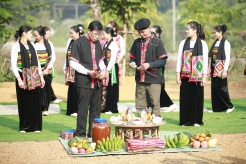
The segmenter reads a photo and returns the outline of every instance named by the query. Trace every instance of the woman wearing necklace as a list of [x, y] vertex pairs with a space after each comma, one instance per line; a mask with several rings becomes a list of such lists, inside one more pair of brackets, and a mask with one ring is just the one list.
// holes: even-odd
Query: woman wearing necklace
[[44, 79], [46, 83], [46, 85], [41, 91], [41, 103], [43, 114], [44, 116], [48, 116], [48, 111], [53, 91], [51, 84], [52, 80], [52, 76], [51, 74], [53, 65], [56, 59], [56, 55], [55, 53], [53, 44], [44, 38], [45, 34], [45, 31], [42, 26], [39, 26], [34, 29], [34, 34], [35, 40], [34, 45], [37, 51], [37, 53], [41, 66], [43, 73]]
[[206, 84], [206, 80], [208, 64], [208, 48], [206, 43], [204, 40], [205, 36], [201, 25], [194, 21], [190, 21], [192, 22], [187, 23], [186, 28], [187, 39], [181, 41], [179, 46], [177, 63], [176, 72], [176, 80], [178, 85], [180, 85], [180, 126], [199, 126], [203, 125], [203, 117], [204, 95], [204, 85]]
[[104, 62], [106, 66], [106, 68], [108, 72], [107, 80], [105, 81], [104, 86], [106, 86], [106, 90], [107, 92], [105, 105], [104, 110], [101, 111], [104, 112], [107, 114], [114, 113], [118, 113], [118, 108], [117, 104], [119, 95], [119, 84], [118, 71], [119, 71], [117, 62], [116, 61], [117, 54], [119, 50], [117, 43], [113, 40], [114, 32], [113, 28], [109, 27], [106, 27], [103, 32], [106, 40], [106, 42], [103, 47], [103, 53], [105, 54], [105, 58]]
[[42, 88], [46, 85], [43, 77], [42, 72], [35, 48], [30, 42], [32, 38], [32, 30], [30, 26], [23, 25], [16, 31], [15, 36], [16, 41], [19, 40], [12, 46], [11, 53], [11, 64], [12, 70], [16, 78], [16, 90], [18, 107], [19, 119], [19, 129], [21, 133], [30, 132], [38, 132], [42, 131], [42, 115], [40, 97], [40, 91], [41, 93], [40, 87]]
[[84, 32], [84, 28], [83, 25], [78, 25], [76, 26], [72, 26], [70, 29], [70, 33], [69, 31], [70, 38], [67, 43], [67, 51], [65, 60], [63, 68], [65, 76], [66, 84], [67, 86], [68, 84], [67, 102], [67, 110], [66, 115], [77, 116], [78, 108], [77, 94], [76, 90], [76, 86], [74, 85], [75, 71], [73, 68], [71, 68], [69, 63], [71, 55], [71, 51], [73, 43], [81, 36], [82, 36]]
[[211, 48], [209, 54], [209, 75], [211, 75], [211, 89], [212, 105], [212, 110], [208, 111], [210, 112], [221, 112], [226, 111], [226, 113], [231, 113], [234, 109], [234, 107], [230, 100], [229, 94], [228, 91], [228, 85], [227, 80], [228, 70], [230, 59], [231, 44], [224, 38], [224, 34], [227, 30], [227, 26], [225, 25], [218, 25], [214, 27], [213, 32], [215, 39], [216, 39]]

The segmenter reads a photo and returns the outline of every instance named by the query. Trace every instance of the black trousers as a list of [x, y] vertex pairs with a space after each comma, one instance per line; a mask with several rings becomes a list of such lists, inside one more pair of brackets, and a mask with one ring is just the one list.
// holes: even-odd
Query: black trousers
[[180, 87], [180, 125], [191, 126], [195, 125], [193, 124], [198, 124], [203, 125], [203, 117], [204, 97], [204, 87], [201, 86], [200, 83], [190, 82], [188, 82], [188, 78], [184, 79], [181, 79], [182, 83]]
[[215, 112], [220, 112], [225, 111], [230, 108], [233, 108], [233, 104], [231, 103], [228, 91], [228, 85], [227, 78], [223, 79], [218, 77], [212, 77], [211, 80], [211, 88], [212, 106], [212, 110]]
[[68, 86], [67, 101], [67, 110], [66, 115], [70, 115], [74, 113], [77, 113], [78, 111], [78, 105], [77, 92], [76, 88], [77, 89], [73, 82], [68, 82]]
[[95, 84], [95, 88], [91, 89], [92, 88], [87, 88], [77, 87], [78, 107], [77, 124], [76, 131], [76, 135], [78, 136], [85, 137], [86, 135], [87, 119], [89, 113], [89, 121], [88, 136], [91, 136], [91, 130], [93, 121], [94, 123], [94, 118], [100, 118], [101, 106], [101, 87], [98, 87], [97, 82]]

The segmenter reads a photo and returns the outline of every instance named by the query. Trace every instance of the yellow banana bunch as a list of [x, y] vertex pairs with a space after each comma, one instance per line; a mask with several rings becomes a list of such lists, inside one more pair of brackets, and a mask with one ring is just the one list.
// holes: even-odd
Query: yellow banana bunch
[[122, 121], [127, 122], [128, 120], [127, 114], [124, 112], [121, 114]]
[[189, 137], [183, 133], [180, 133], [179, 137], [175, 134], [173, 138], [170, 136], [165, 136], [166, 144], [164, 145], [168, 148], [182, 148], [188, 145], [189, 143]]
[[155, 116], [155, 114], [150, 115], [152, 114], [151, 113], [147, 113], [146, 116], [147, 121], [152, 121], [152, 120]]
[[[128, 118], [128, 108], [125, 113], [124, 111], [121, 115], [122, 121], [126, 122], [129, 121]], [[131, 118], [132, 119], [134, 120], [136, 118], [133, 112]], [[130, 119], [130, 121], [131, 121], [131, 120]]]
[[105, 138], [107, 139], [103, 138], [102, 141], [98, 140], [97, 148], [101, 150], [105, 153], [111, 151], [111, 152], [115, 151], [119, 151], [119, 150], [123, 149], [123, 148], [125, 145], [124, 138], [123, 140], [121, 136], [117, 136], [117, 138], [114, 134], [114, 136], [110, 138], [109, 137]]
[[151, 116], [151, 112], [146, 106], [146, 117], [147, 121], [152, 121], [152, 120], [155, 116], [155, 114], [152, 114]]

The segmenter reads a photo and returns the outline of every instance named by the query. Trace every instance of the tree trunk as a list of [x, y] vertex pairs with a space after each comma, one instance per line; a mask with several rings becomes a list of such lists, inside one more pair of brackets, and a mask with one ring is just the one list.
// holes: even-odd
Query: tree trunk
[[93, 16], [94, 20], [102, 21], [101, 20], [101, 11], [100, 4], [99, 0], [90, 0], [90, 4], [93, 12]]

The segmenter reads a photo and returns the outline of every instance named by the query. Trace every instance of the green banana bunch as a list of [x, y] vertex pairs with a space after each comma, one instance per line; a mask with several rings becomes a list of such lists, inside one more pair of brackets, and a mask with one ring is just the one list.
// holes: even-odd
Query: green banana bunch
[[105, 153], [109, 151], [118, 151], [122, 149], [125, 145], [125, 143], [121, 136], [117, 136], [117, 138], [115, 135], [110, 138], [108, 137], [105, 139], [104, 137], [101, 142], [100, 139], [97, 143], [97, 148], [101, 150], [101, 151]]
[[178, 137], [175, 133], [173, 138], [170, 136], [165, 136], [166, 143], [165, 146], [167, 148], [182, 148], [188, 145], [189, 144], [189, 140], [188, 136], [182, 133], [181, 133], [179, 137]]
[[186, 135], [182, 133], [181, 132], [178, 143], [178, 147], [182, 148], [188, 145], [189, 143], [189, 137]]

